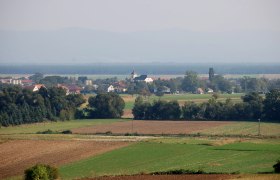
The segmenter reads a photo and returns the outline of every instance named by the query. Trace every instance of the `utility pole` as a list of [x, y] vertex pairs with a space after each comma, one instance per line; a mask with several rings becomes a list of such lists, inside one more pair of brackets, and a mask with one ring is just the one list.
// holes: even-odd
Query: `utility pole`
[[132, 118], [132, 125], [131, 130], [132, 128], [131, 134], [133, 134], [134, 127], [133, 120]]
[[261, 119], [259, 117], [258, 122], [259, 122], [258, 125], [258, 136], [260, 136], [261, 135], [260, 130], [260, 121]]

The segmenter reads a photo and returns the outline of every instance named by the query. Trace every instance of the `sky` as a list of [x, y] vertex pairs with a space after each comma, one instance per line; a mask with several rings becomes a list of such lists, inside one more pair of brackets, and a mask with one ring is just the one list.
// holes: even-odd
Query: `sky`
[[153, 31], [165, 29], [176, 28], [194, 31], [214, 32], [227, 31], [280, 31], [280, 1], [278, 0], [23, 0], [0, 0], [0, 29], [13, 30], [49, 30], [72, 27], [88, 28], [100, 30], [123, 32], [140, 31]]
[[[23, 0], [0, 0], [0, 36], [6, 36], [6, 32], [25, 32], [29, 31], [52, 32], [67, 28], [75, 28], [88, 29], [96, 31], [107, 31], [115, 33], [135, 33], [136, 38], [139, 32], [155, 32], [168, 31], [170, 36], [178, 31], [207, 34], [207, 38], [211, 38], [211, 33], [226, 33], [228, 38], [233, 39], [238, 35], [243, 36], [244, 33], [265, 33], [264, 38], [265, 47], [273, 49], [275, 45], [279, 45], [280, 25], [280, 0]], [[5, 53], [0, 54], [0, 62], [21, 62], [25, 61], [32, 62], [36, 57], [39, 62], [38, 57], [26, 52], [22, 54], [23, 49], [14, 44], [14, 49], [12, 43], [19, 43], [19, 42], [12, 39], [15, 35], [10, 39], [4, 39], [18, 56]], [[83, 53], [88, 59], [84, 62], [95, 61], [101, 56], [95, 56], [85, 51], [77, 55], [78, 59]], [[139, 59], [138, 54], [132, 54], [128, 57], [124, 54], [118, 56], [117, 60], [133, 58]], [[271, 62], [279, 62], [280, 54], [276, 52], [280, 49], [275, 49]], [[192, 57], [195, 59], [195, 52], [189, 56], [183, 54], [175, 57], [176, 59]], [[258, 61], [265, 61], [265, 59], [250, 58], [247, 53], [246, 59], [251, 62]], [[42, 57], [42, 62], [52, 57], [50, 53], [47, 57]], [[109, 60], [114, 62], [114, 56], [107, 55]], [[144, 61], [149, 61], [148, 55], [143, 56]], [[164, 58], [159, 55], [156, 60], [163, 61]], [[60, 59], [54, 52], [53, 59]], [[66, 62], [68, 57], [64, 56], [61, 60]], [[268, 51], [264, 51], [263, 54], [272, 54]], [[168, 57], [172, 59], [172, 51]], [[216, 59], [216, 55], [212, 55], [212, 59]], [[253, 55], [253, 50], [258, 50], [262, 47], [251, 50]], [[240, 54], [240, 56], [244, 59], [244, 55]], [[191, 43], [196, 43], [193, 39]], [[197, 53], [197, 58], [198, 56], [202, 53]], [[2, 43], [0, 46], [6, 46]], [[230, 53], [224, 56], [230, 56]], [[186, 37], [184, 40], [189, 41]]]

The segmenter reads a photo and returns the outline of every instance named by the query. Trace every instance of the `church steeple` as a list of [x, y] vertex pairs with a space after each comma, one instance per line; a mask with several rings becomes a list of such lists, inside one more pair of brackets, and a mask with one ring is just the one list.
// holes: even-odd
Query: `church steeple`
[[131, 79], [135, 79], [133, 78], [137, 77], [137, 73], [136, 75], [134, 68], [131, 74]]

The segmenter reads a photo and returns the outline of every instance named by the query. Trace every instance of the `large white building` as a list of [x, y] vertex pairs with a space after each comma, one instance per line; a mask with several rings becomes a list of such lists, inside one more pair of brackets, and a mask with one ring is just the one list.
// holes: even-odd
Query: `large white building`
[[135, 72], [134, 69], [131, 74], [131, 80], [135, 82], [141, 82], [152, 83], [153, 81], [153, 79], [148, 77], [146, 76], [148, 75], [142, 75], [138, 76]]

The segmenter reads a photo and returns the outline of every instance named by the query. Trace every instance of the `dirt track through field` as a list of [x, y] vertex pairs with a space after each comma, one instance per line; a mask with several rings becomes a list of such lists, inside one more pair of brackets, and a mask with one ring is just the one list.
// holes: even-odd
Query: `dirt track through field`
[[72, 131], [73, 133], [84, 134], [88, 134], [105, 133], [110, 131], [110, 132], [118, 134], [132, 133], [136, 132], [140, 134], [186, 134], [195, 132], [213, 127], [215, 127], [229, 124], [234, 122], [212, 121], [151, 121], [145, 120], [147, 121], [139, 120], [132, 120], [134, 121], [116, 122], [117, 123], [99, 125], [74, 129]]
[[75, 161], [99, 154], [128, 145], [128, 142], [114, 142], [80, 141], [70, 140], [72, 141], [55, 140], [51, 141], [41, 140], [11, 140], [6, 142], [2, 142], [0, 145], [0, 179], [16, 175], [23, 175], [25, 169], [30, 167], [38, 163], [43, 163], [52, 165], [57, 166]]

